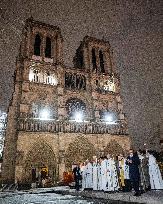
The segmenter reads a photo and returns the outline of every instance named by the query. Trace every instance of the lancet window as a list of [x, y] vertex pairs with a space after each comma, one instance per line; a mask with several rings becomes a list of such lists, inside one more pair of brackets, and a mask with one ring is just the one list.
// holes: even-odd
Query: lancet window
[[39, 56], [41, 55], [41, 38], [39, 34], [36, 34], [35, 38], [34, 47], [34, 55]]
[[29, 73], [29, 79], [31, 82], [40, 83], [48, 84], [53, 85], [57, 85], [58, 81], [56, 75], [52, 73], [48, 72], [50, 71], [44, 71], [46, 72], [41, 71], [36, 68], [31, 67]]
[[40, 80], [40, 74], [38, 70], [36, 69], [30, 69], [29, 76], [29, 80], [35, 82], [39, 82]]
[[97, 73], [97, 69], [96, 58], [95, 48], [92, 48], [92, 59], [93, 71], [95, 70]]
[[100, 65], [100, 71], [101, 73], [105, 73], [104, 60], [103, 53], [100, 49], [99, 53]]
[[86, 80], [85, 76], [71, 73], [65, 73], [65, 88], [73, 89], [82, 90], [86, 90]]
[[45, 53], [45, 57], [50, 58], [51, 58], [51, 39], [48, 37], [46, 37], [46, 42]]

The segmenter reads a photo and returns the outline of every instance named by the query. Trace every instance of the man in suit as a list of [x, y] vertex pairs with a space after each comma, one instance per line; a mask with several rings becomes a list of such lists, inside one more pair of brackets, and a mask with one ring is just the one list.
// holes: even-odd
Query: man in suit
[[135, 154], [131, 148], [129, 151], [129, 157], [128, 155], [126, 163], [129, 167], [129, 174], [130, 180], [134, 189], [135, 193], [134, 196], [140, 196], [141, 194], [139, 188], [140, 176], [139, 169], [140, 161], [136, 151]]
[[77, 164], [75, 168], [74, 166], [73, 172], [75, 183], [75, 188], [78, 192], [79, 191], [80, 185], [79, 186], [79, 182], [81, 179], [81, 175], [80, 164]]

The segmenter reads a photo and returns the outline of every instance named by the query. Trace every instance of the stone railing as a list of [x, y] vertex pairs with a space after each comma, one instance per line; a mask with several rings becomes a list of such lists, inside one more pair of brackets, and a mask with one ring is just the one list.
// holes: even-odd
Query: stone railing
[[126, 135], [128, 134], [127, 125], [120, 122], [116, 124], [108, 124], [100, 122], [84, 122], [80, 123], [74, 122], [66, 122], [51, 120], [44, 120], [44, 121], [32, 119], [19, 119], [19, 128], [17, 128], [21, 131], [38, 132], [48, 132], [57, 133], [61, 132], [66, 133], [75, 133], [94, 134], [104, 134], [106, 133], [111, 134], [122, 135]]

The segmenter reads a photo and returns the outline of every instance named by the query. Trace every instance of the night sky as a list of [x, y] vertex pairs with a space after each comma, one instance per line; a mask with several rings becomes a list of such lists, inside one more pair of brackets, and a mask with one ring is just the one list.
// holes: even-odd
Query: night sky
[[[60, 26], [64, 40], [64, 61], [67, 66], [72, 66], [72, 62], [75, 52], [84, 36], [89, 35], [100, 39], [109, 40], [114, 53], [114, 62], [121, 77], [121, 91], [123, 98], [125, 112], [128, 118], [130, 134], [140, 140], [144, 137], [143, 143], [148, 143], [152, 141], [154, 137], [158, 135], [158, 125], [162, 126], [161, 117], [163, 118], [163, 69], [162, 65], [163, 47], [163, 0], [73, 0], [1, 0], [0, 3], [0, 109], [6, 111], [12, 95], [14, 85], [13, 78], [15, 67], [15, 62], [20, 43], [22, 29], [24, 25], [24, 21], [31, 16], [36, 20], [42, 21], [49, 24]], [[149, 141], [149, 136], [152, 136]]]

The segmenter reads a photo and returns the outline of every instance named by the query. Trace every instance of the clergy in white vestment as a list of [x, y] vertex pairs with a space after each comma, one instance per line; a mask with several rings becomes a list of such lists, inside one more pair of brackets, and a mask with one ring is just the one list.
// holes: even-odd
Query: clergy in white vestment
[[98, 170], [98, 189], [99, 191], [102, 190], [102, 180], [101, 167], [101, 163], [103, 159], [101, 157], [98, 162], [98, 168], [97, 166]]
[[151, 153], [151, 152], [148, 153], [149, 161], [149, 169], [150, 181], [151, 189], [155, 189], [160, 190], [158, 189], [163, 189], [163, 181], [160, 171], [159, 167], [156, 161], [156, 159]]
[[110, 154], [108, 154], [107, 157], [107, 180], [106, 191], [117, 191], [119, 188], [118, 176], [116, 166], [114, 159], [110, 157]]
[[97, 157], [95, 156], [93, 156], [93, 190], [98, 190], [98, 168]]
[[86, 165], [87, 164], [83, 163], [80, 168], [81, 169], [82, 179], [82, 189], [83, 191], [86, 187]]
[[93, 170], [92, 163], [88, 160], [87, 159], [86, 170], [86, 184], [85, 185], [86, 189], [92, 189], [93, 187], [93, 179], [92, 178], [93, 174]]
[[100, 158], [102, 159], [101, 164], [101, 190], [107, 191], [106, 190], [107, 178], [107, 157], [103, 157], [105, 158]]
[[107, 157], [107, 186], [106, 191], [117, 191], [119, 189], [118, 174], [116, 164], [113, 158], [110, 157], [110, 154], [108, 154]]

